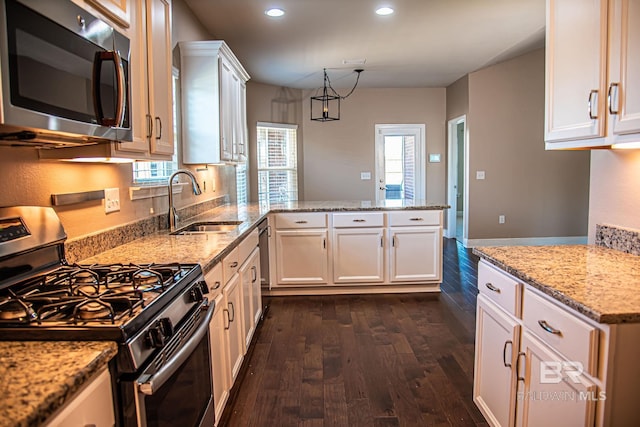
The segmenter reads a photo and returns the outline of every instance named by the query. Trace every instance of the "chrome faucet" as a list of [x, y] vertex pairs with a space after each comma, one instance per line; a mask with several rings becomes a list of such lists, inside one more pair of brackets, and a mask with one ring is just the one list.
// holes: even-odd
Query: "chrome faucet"
[[186, 175], [191, 179], [192, 185], [192, 190], [194, 195], [198, 195], [202, 194], [202, 192], [196, 178], [192, 172], [186, 169], [179, 169], [170, 176], [168, 185], [169, 209], [169, 226], [171, 232], [175, 231], [176, 224], [178, 219], [177, 211], [174, 206], [173, 201], [173, 181], [176, 176], [180, 174]]

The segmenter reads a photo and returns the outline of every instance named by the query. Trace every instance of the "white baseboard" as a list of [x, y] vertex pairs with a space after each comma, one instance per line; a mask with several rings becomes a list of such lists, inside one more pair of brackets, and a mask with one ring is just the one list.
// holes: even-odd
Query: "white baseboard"
[[466, 248], [481, 246], [530, 246], [553, 245], [572, 245], [587, 244], [588, 236], [572, 236], [568, 237], [548, 237], [526, 238], [510, 238], [488, 239], [464, 239], [463, 244]]

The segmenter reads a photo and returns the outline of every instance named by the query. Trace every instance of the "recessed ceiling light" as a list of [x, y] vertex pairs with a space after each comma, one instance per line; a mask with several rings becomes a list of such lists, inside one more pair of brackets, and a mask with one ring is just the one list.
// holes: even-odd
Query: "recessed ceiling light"
[[383, 16], [390, 15], [394, 13], [394, 11], [392, 8], [388, 7], [381, 7], [376, 10], [376, 14]]
[[265, 10], [265, 12], [264, 12], [267, 16], [274, 17], [280, 17], [284, 15], [285, 13], [286, 12], [282, 9], [278, 8], [272, 8]]

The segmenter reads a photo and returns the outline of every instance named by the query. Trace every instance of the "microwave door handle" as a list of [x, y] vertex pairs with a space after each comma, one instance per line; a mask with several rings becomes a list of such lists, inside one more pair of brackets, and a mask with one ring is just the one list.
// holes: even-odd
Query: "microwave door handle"
[[215, 303], [211, 303], [208, 308], [204, 317], [200, 324], [189, 340], [172, 358], [172, 359], [150, 378], [145, 378], [144, 382], [138, 381], [138, 389], [144, 394], [150, 396], [160, 389], [165, 382], [175, 373], [192, 354], [209, 330], [209, 325], [215, 309]]
[[[103, 126], [116, 126], [121, 127], [124, 121], [124, 117], [125, 111], [124, 107], [126, 94], [125, 91], [125, 80], [124, 69], [120, 55], [115, 51], [100, 51], [95, 54], [93, 66], [93, 94], [95, 115], [98, 123]], [[115, 114], [114, 118], [108, 118], [104, 116], [102, 105], [102, 98], [100, 89], [102, 81], [101, 80], [102, 75], [101, 70], [104, 61], [109, 61], [113, 62], [116, 75], [117, 89], [117, 102]]]

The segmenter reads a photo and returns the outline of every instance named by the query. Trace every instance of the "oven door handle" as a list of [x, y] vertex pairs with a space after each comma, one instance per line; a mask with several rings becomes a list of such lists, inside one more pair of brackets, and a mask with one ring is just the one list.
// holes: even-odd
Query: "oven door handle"
[[156, 373], [151, 377], [147, 379], [142, 383], [138, 382], [138, 389], [144, 394], [150, 396], [160, 389], [165, 382], [174, 374], [191, 355], [209, 331], [209, 324], [212, 318], [215, 308], [215, 303], [213, 302], [209, 305], [203, 320], [189, 340], [171, 360], [167, 363]]

